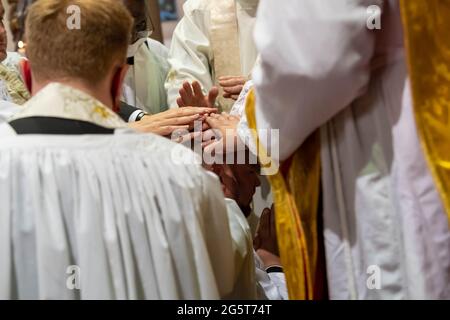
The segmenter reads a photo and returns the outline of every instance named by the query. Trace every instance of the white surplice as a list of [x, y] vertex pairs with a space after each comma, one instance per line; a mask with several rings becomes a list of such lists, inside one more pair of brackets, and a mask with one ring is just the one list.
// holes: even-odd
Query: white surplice
[[20, 111], [21, 106], [20, 106], [8, 101], [0, 101], [0, 123], [1, 123], [8, 120], [10, 118], [15, 114]]
[[[230, 227], [240, 223], [240, 218], [228, 212], [218, 179], [201, 168], [192, 151], [156, 135], [141, 135], [125, 129], [125, 123], [101, 103], [82, 92], [53, 82], [33, 97], [13, 119], [23, 119], [29, 117], [49, 117], [84, 121], [107, 128], [117, 128], [114, 135], [16, 135], [8, 124], [0, 125], [0, 248], [0, 299], [187, 299], [256, 298], [252, 250], [245, 225], [235, 229]], [[73, 288], [75, 278], [79, 280], [80, 290]]]
[[[265, 269], [263, 263], [257, 254], [253, 249], [253, 238], [248, 221], [235, 201], [227, 198], [226, 200], [227, 210], [230, 222], [230, 227], [233, 240], [235, 256], [234, 261], [239, 261], [236, 265], [241, 267], [244, 271], [250, 268], [255, 268], [256, 293], [259, 300], [287, 300], [288, 298], [286, 283], [284, 273], [280, 272], [268, 274]], [[235, 289], [236, 292], [245, 293], [248, 295], [255, 294], [255, 287], [248, 287], [250, 280], [243, 278], [235, 281], [238, 285]], [[242, 271], [239, 277], [248, 277], [248, 273]]]
[[170, 68], [168, 61], [168, 49], [162, 44], [152, 39], [148, 38], [139, 48], [134, 56], [134, 65], [130, 66], [124, 81], [122, 101], [130, 105], [141, 109], [150, 114], [156, 114], [164, 111], [168, 109], [167, 98], [167, 94], [164, 86], [166, 78]]
[[[211, 44], [211, 10], [220, 0], [188, 0], [184, 5], [184, 16], [179, 23], [174, 31], [169, 55], [169, 60], [171, 68], [166, 84], [166, 88], [168, 92], [168, 101], [169, 107], [177, 107], [176, 101], [179, 96], [179, 91], [184, 81], [198, 81], [205, 91], [209, 91], [215, 84], [214, 54]], [[257, 59], [257, 53], [252, 36], [259, 0], [236, 0], [236, 16], [238, 24], [241, 70], [241, 74], [245, 76], [250, 75]]]
[[[324, 228], [329, 291], [331, 299], [450, 299], [450, 234], [447, 217], [425, 161], [416, 130], [411, 99], [408, 85], [399, 5], [397, 0], [302, 0], [287, 0], [281, 3], [269, 0], [261, 3], [255, 34], [257, 46], [263, 61], [254, 73], [257, 95], [256, 120], [259, 128], [280, 129], [280, 140], [272, 142], [272, 148], [279, 148], [281, 161], [290, 156], [314, 130], [321, 128], [321, 144]], [[382, 9], [381, 30], [369, 30], [366, 24], [371, 14], [367, 10], [370, 5], [377, 5]]]

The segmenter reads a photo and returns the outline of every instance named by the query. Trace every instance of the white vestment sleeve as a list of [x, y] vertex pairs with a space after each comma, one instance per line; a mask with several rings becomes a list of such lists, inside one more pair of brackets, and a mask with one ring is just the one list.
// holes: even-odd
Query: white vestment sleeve
[[[368, 29], [366, 24], [368, 19], [367, 8], [372, 5], [382, 6], [383, 0], [302, 0], [285, 0], [282, 5], [275, 1], [261, 1], [255, 31], [255, 41], [262, 59], [260, 66], [256, 68], [253, 77], [257, 90], [257, 100], [256, 117], [259, 129], [280, 129], [279, 142], [281, 161], [291, 155], [313, 131], [325, 123], [361, 94], [368, 83], [370, 72], [370, 62], [373, 53], [376, 33]], [[272, 141], [272, 148], [278, 148], [278, 141]], [[262, 144], [267, 141], [265, 137], [261, 137]]]
[[255, 263], [256, 271], [256, 279], [258, 287], [258, 299], [279, 300], [289, 300], [288, 295], [285, 276], [283, 272], [277, 273], [270, 273], [270, 274], [265, 271], [263, 263], [255, 251], [254, 254]]
[[248, 297], [256, 294], [258, 299], [281, 300], [288, 300], [286, 283], [283, 273], [270, 275], [264, 269], [263, 264], [256, 253], [253, 248], [252, 234], [248, 223], [242, 212], [234, 200], [230, 199], [226, 199], [227, 208], [234, 248], [235, 257], [234, 257], [236, 273], [235, 290], [238, 295], [234, 295], [233, 298], [240, 298], [244, 294]]
[[192, 8], [196, 6], [196, 1], [187, 1], [184, 6], [184, 16], [178, 24], [173, 34], [171, 46], [169, 54], [169, 61], [171, 68], [166, 83], [166, 89], [168, 93], [168, 104], [170, 108], [178, 106], [176, 101], [179, 96], [179, 91], [184, 81], [198, 81], [204, 90], [210, 90], [213, 85], [213, 80], [211, 74], [211, 67], [209, 61], [212, 61], [213, 55], [203, 16], [206, 13], [202, 10], [195, 10]]
[[[233, 279], [234, 287], [232, 292], [224, 298], [231, 299], [256, 299], [257, 297], [256, 291], [255, 270], [252, 253], [253, 249], [253, 243], [250, 228], [242, 212], [234, 200], [229, 199], [225, 199], [226, 207], [228, 218], [228, 223], [230, 230], [233, 252], [233, 256], [231, 260], [233, 263]], [[218, 254], [218, 247], [212, 249]], [[223, 200], [223, 193], [221, 190], [220, 194]]]
[[[246, 299], [254, 298], [254, 268], [248, 263], [233, 260], [236, 256], [228, 213], [218, 179], [207, 174], [200, 165], [175, 163], [170, 155], [175, 148], [181, 147], [184, 154], [190, 150], [157, 136], [122, 133], [111, 136], [13, 136], [0, 138], [0, 198], [2, 205], [0, 215], [0, 299], [215, 299], [231, 297]], [[74, 285], [79, 285], [80, 290], [75, 290]], [[234, 291], [241, 285], [242, 291]]]

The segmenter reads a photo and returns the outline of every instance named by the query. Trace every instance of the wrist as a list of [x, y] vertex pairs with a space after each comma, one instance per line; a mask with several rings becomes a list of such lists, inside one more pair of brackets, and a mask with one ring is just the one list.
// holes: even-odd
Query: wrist
[[259, 249], [256, 251], [263, 264], [265, 269], [275, 266], [281, 266], [281, 259], [276, 255], [264, 249]]
[[140, 121], [146, 116], [148, 115], [146, 113], [142, 111], [143, 112], [141, 112], [136, 116], [136, 120], [134, 121], [138, 122], [136, 121]]

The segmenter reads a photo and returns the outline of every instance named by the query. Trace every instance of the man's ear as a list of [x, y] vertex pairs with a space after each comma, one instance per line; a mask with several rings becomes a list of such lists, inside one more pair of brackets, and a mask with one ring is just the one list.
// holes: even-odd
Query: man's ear
[[113, 111], [118, 112], [120, 109], [120, 99], [121, 99], [123, 83], [128, 70], [128, 66], [129, 65], [125, 64], [118, 68], [117, 68], [112, 80], [111, 93], [113, 100]]
[[24, 58], [19, 61], [19, 66], [22, 78], [30, 94], [32, 93], [32, 76], [30, 64], [29, 60], [25, 58]]

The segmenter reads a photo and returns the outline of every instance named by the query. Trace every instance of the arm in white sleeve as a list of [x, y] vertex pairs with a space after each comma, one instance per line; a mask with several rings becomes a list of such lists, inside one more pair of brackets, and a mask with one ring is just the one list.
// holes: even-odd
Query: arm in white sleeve
[[286, 281], [284, 273], [280, 272], [274, 273], [267, 273], [261, 260], [258, 256], [256, 252], [254, 252], [255, 265], [256, 269], [256, 279], [258, 287], [258, 299], [277, 300], [289, 300], [288, 295]]
[[177, 107], [176, 101], [179, 96], [179, 91], [184, 81], [198, 81], [206, 94], [213, 86], [214, 82], [210, 71], [212, 66], [210, 64], [213, 55], [208, 33], [208, 28], [205, 24], [205, 15], [210, 13], [206, 10], [198, 9], [199, 1], [195, 0], [190, 0], [185, 3], [184, 8], [185, 15], [178, 24], [173, 34], [171, 46], [169, 54], [169, 61], [171, 68], [166, 81], [166, 89], [168, 93], [168, 103], [170, 108]]
[[230, 298], [239, 298], [244, 292], [246, 295], [257, 294], [257, 299], [280, 300], [288, 300], [286, 283], [283, 273], [269, 274], [265, 271], [263, 263], [253, 249], [253, 245], [252, 236], [249, 225], [241, 210], [234, 200], [230, 199], [226, 199], [228, 214], [230, 223], [230, 227], [234, 245], [235, 258], [234, 259], [236, 268], [237, 266], [235, 294]]
[[[280, 129], [279, 140], [271, 142], [273, 147], [280, 147], [280, 161], [288, 158], [304, 141], [309, 135], [337, 114], [364, 92], [369, 80], [371, 59], [374, 51], [376, 32], [368, 29], [366, 25], [369, 18], [367, 8], [372, 5], [382, 6], [383, 0], [286, 0], [281, 3], [269, 0], [260, 3], [255, 33], [255, 41], [261, 57], [261, 64], [255, 70], [253, 77], [256, 87], [257, 101], [256, 118], [259, 129]], [[265, 144], [265, 139], [261, 136], [261, 142]]]
[[254, 86], [254, 84], [252, 80], [247, 81], [242, 90], [230, 113], [232, 115], [241, 117], [239, 123], [237, 127], [237, 132], [239, 140], [238, 143], [244, 146], [251, 152], [253, 157], [257, 158], [258, 155], [254, 138], [248, 124], [248, 122], [245, 110], [247, 97], [250, 91]]

